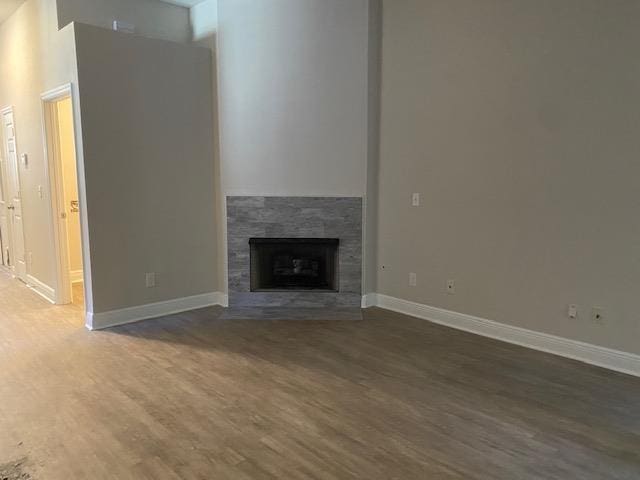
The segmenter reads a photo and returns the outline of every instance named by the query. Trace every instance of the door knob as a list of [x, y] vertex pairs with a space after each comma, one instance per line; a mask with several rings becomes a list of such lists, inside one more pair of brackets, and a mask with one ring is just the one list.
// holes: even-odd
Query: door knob
[[12, 205], [11, 205], [6, 208], [9, 210], [15, 210], [15, 207]]

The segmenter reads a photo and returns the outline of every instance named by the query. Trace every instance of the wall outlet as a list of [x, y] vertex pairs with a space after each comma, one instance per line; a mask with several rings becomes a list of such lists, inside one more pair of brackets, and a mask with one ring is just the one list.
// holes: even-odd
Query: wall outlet
[[417, 284], [417, 274], [415, 273], [409, 273], [409, 285], [413, 287], [415, 287]]
[[455, 280], [448, 280], [447, 283], [446, 288], [447, 294], [453, 295], [456, 291]]
[[420, 193], [413, 193], [412, 196], [412, 206], [416, 207], [419, 206], [420, 206]]
[[578, 315], [578, 309], [577, 305], [573, 304], [570, 304], [568, 307], [568, 313], [567, 311], [568, 318], [572, 319], [576, 319]]
[[154, 273], [146, 273], [145, 278], [145, 283], [147, 288], [152, 288], [156, 286], [156, 274]]
[[592, 321], [599, 323], [601, 323], [604, 321], [605, 313], [604, 309], [602, 307], [594, 306], [592, 309]]

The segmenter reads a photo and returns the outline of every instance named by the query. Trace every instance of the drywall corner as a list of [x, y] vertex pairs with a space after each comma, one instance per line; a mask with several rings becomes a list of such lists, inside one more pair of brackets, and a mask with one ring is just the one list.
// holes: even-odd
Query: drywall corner
[[364, 270], [363, 289], [364, 294], [375, 292], [377, 287], [378, 259], [377, 253], [379, 176], [380, 148], [380, 95], [382, 60], [381, 56], [382, 38], [382, 0], [368, 0], [368, 45], [367, 88], [367, 154], [364, 238], [364, 259], [363, 266]]

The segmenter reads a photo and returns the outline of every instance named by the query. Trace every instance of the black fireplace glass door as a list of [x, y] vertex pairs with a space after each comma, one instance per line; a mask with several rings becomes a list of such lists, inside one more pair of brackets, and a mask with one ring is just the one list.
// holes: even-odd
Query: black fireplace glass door
[[251, 263], [251, 291], [255, 292], [264, 291], [304, 291], [309, 290], [332, 291], [338, 291], [338, 259], [339, 239], [311, 238], [250, 238]]

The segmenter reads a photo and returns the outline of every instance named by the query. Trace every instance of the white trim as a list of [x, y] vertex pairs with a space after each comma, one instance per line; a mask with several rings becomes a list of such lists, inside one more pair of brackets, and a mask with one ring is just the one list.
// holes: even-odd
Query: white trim
[[[56, 253], [56, 287], [54, 291], [54, 297], [57, 304], [66, 304], [72, 301], [71, 283], [84, 282], [85, 306], [88, 314], [92, 307], [91, 269], [87, 214], [82, 205], [86, 205], [86, 192], [84, 178], [84, 164], [82, 146], [81, 126], [78, 95], [70, 82], [41, 94], [42, 130], [45, 164], [45, 174], [48, 180], [49, 186], [50, 219], [49, 226]], [[80, 204], [81, 247], [84, 267], [80, 279], [73, 279], [73, 272], [68, 272], [68, 251], [66, 238], [67, 234], [66, 226], [60, 222], [60, 215], [63, 210], [64, 201], [59, 166], [56, 158], [52, 158], [50, 149], [57, 150], [57, 125], [54, 121], [53, 109], [56, 102], [69, 97], [72, 103], [74, 138], [78, 187], [78, 193]]]
[[373, 293], [368, 293], [364, 295], [363, 294], [361, 304], [361, 308], [368, 308], [373, 307], [377, 305], [376, 300], [377, 302], [377, 294]]
[[50, 90], [42, 94], [41, 95], [41, 99], [46, 102], [54, 101], [60, 99], [64, 98], [71, 95], [72, 91], [72, 83], [68, 83], [55, 88]]
[[97, 313], [87, 312], [86, 319], [86, 327], [90, 330], [97, 330], [135, 322], [139, 321], [183, 312], [215, 305], [222, 305], [225, 300], [226, 295], [220, 292], [211, 292], [208, 293], [165, 301], [104, 312]]
[[218, 296], [218, 300], [216, 304], [226, 308], [228, 308], [229, 304], [228, 295], [227, 293], [220, 292], [216, 292]]
[[81, 269], [79, 270], [71, 270], [69, 273], [71, 283], [79, 283], [83, 282], [83, 270]]
[[55, 285], [55, 300], [57, 304], [69, 304], [72, 300], [71, 282], [69, 277], [68, 266], [67, 232], [66, 225], [59, 220], [63, 211], [64, 199], [61, 174], [61, 168], [59, 164], [59, 145], [57, 115], [54, 110], [56, 101], [72, 96], [72, 89], [71, 84], [66, 84], [41, 94], [42, 130], [45, 165], [45, 175], [49, 182], [50, 234], [54, 241], [56, 278]]
[[246, 189], [228, 189], [223, 192], [224, 197], [289, 197], [312, 198], [320, 197], [329, 198], [364, 198], [364, 192], [339, 193], [328, 193], [320, 191], [306, 191], [303, 193], [297, 192], [293, 193], [289, 192], [277, 191], [259, 190], [248, 188]]
[[29, 288], [49, 302], [55, 305], [55, 293], [54, 289], [39, 280], [31, 275], [27, 274], [27, 287]]
[[466, 314], [446, 310], [380, 294], [375, 294], [375, 306], [427, 320], [442, 325], [518, 345], [576, 360], [608, 369], [640, 377], [640, 355], [624, 352], [582, 342], [500, 323]]

